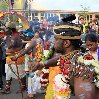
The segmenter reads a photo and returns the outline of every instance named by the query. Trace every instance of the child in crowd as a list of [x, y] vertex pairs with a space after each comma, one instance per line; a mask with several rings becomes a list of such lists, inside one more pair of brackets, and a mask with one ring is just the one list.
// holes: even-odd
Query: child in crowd
[[[94, 59], [95, 61], [95, 62], [98, 62], [99, 65], [99, 47], [98, 47], [98, 36], [95, 33], [90, 33], [86, 35], [85, 39], [86, 47], [88, 49], [88, 53], [93, 56]], [[95, 86], [96, 86], [95, 89], [96, 92], [95, 93], [96, 93], [96, 98], [95, 99], [99, 99], [99, 81], [98, 82], [99, 78], [97, 78], [99, 74], [99, 70], [97, 72], [95, 68], [95, 74], [97, 75], [95, 77], [96, 79], [95, 79]], [[97, 68], [99, 68], [98, 66]], [[98, 73], [97, 73], [98, 72]]]

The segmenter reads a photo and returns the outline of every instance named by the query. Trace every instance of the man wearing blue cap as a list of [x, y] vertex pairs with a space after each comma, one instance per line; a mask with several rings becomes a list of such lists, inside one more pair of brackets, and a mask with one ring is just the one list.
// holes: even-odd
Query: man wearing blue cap
[[18, 79], [16, 75], [18, 75], [17, 72], [16, 64], [17, 66], [18, 64], [18, 70], [20, 77], [20, 78], [22, 82], [22, 90], [26, 90], [26, 79], [24, 69], [24, 56], [19, 59], [19, 61], [17, 61], [17, 65], [14, 60], [13, 62], [10, 58], [14, 55], [18, 53], [19, 53], [22, 48], [22, 41], [18, 32], [17, 32], [15, 23], [11, 22], [12, 23], [7, 22], [9, 23], [6, 23], [6, 33], [8, 33], [6, 37], [6, 41], [5, 39], [6, 45], [6, 56], [7, 54], [6, 61], [5, 69], [6, 75], [6, 82], [4, 90], [3, 89], [2, 94], [9, 94], [11, 91], [10, 90], [12, 78]]

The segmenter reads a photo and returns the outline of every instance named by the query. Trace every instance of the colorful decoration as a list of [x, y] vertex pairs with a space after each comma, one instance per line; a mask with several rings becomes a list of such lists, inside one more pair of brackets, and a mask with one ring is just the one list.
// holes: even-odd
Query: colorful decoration
[[43, 53], [42, 47], [40, 43], [38, 43], [36, 47], [35, 57], [36, 61], [39, 61], [37, 62], [41, 61]]
[[43, 68], [42, 72], [43, 70], [43, 74], [40, 82], [41, 83], [41, 87], [44, 89], [46, 89], [46, 88], [48, 84], [49, 71], [49, 69], [45, 68]]
[[68, 80], [65, 79], [65, 77], [67, 77], [62, 74], [57, 74], [59, 75], [55, 76], [54, 83], [54, 99], [70, 99], [70, 97], [71, 91], [69, 87], [71, 86], [68, 84]]
[[18, 20], [22, 20], [21, 21], [23, 25], [23, 29], [25, 29], [29, 28], [29, 24], [28, 19], [21, 14], [16, 12], [0, 12], [0, 18], [2, 21], [5, 20], [7, 21], [8, 14], [10, 17], [10, 22], [18, 23], [17, 22]]
[[[41, 86], [44, 88], [46, 88], [48, 84], [49, 71], [49, 68], [43, 68], [42, 72], [43, 70], [43, 75], [41, 81]], [[43, 55], [42, 60], [44, 62], [48, 60], [49, 58], [50, 60], [50, 58], [53, 54], [53, 46], [52, 49], [51, 47], [49, 51], [48, 49], [43, 51], [47, 51], [46, 55]]]
[[[89, 78], [90, 76], [95, 76], [96, 77], [96, 79], [94, 79], [94, 82], [95, 82], [96, 87], [98, 87], [99, 88], [99, 62], [98, 59], [96, 59], [91, 55], [89, 53], [86, 53], [84, 56], [81, 56], [78, 58], [78, 63], [80, 63], [86, 65], [84, 67], [86, 66], [87, 69], [87, 72], [86, 73], [87, 73], [87, 75], [90, 74], [88, 73], [90, 70], [91, 74], [89, 75]], [[94, 73], [96, 74], [94, 75]], [[96, 76], [95, 75], [96, 75]]]
[[[50, 59], [54, 52], [53, 51], [53, 47], [49, 48], [51, 49], [47, 49], [48, 53], [47, 54], [42, 56], [42, 61], [44, 62], [49, 59]], [[46, 51], [45, 49], [44, 51]]]
[[54, 81], [55, 86], [54, 87], [55, 92], [54, 95], [54, 99], [61, 99], [59, 98], [64, 99], [62, 98], [66, 99], [69, 99], [70, 97], [70, 95], [71, 91], [69, 87], [71, 85], [68, 84], [69, 80], [69, 70], [71, 62], [67, 59], [65, 61], [61, 56], [60, 59], [58, 61], [58, 65], [59, 65], [61, 70], [61, 74], [56, 75]]
[[58, 61], [57, 65], [60, 66], [61, 74], [56, 75], [54, 81], [54, 85], [55, 83], [54, 88], [55, 92], [54, 95], [54, 99], [70, 99], [71, 89], [69, 88], [70, 86], [68, 82], [70, 81], [71, 69], [71, 65], [73, 65], [72, 59], [75, 54], [79, 52], [78, 51], [74, 51], [70, 53], [60, 57], [60, 59]]

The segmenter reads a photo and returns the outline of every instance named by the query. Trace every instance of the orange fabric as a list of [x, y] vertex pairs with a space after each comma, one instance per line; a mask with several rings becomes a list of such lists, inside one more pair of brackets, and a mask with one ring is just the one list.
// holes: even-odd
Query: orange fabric
[[60, 69], [59, 66], [55, 66], [57, 67], [50, 67], [49, 70], [49, 83], [47, 87], [45, 98], [46, 99], [54, 99], [54, 88], [53, 90], [54, 80], [55, 76], [60, 73]]
[[49, 70], [49, 84], [54, 84], [54, 81], [53, 81], [56, 75], [60, 73], [61, 72], [59, 66], [55, 66], [57, 67], [50, 67]]
[[[11, 58], [13, 56], [8, 56], [6, 59], [6, 63], [9, 64], [15, 64], [15, 61], [12, 61]], [[18, 57], [17, 64], [20, 65], [18, 64], [23, 64], [24, 62], [24, 56], [23, 56], [19, 58]]]
[[[6, 59], [6, 63], [9, 64], [15, 64], [15, 61], [12, 61], [11, 58], [12, 57], [17, 53], [19, 53], [17, 52], [15, 53], [10, 53], [8, 54], [7, 52], [8, 57], [7, 55]], [[18, 66], [19, 64], [23, 64], [25, 59], [25, 56], [21, 56], [23, 57], [18, 58], [17, 62]], [[12, 54], [14, 55], [9, 56], [9, 54]]]

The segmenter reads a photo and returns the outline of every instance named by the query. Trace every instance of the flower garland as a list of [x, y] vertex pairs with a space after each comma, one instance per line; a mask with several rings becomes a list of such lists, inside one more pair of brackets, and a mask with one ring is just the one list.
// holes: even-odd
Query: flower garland
[[37, 62], [41, 61], [43, 53], [43, 51], [42, 47], [40, 43], [37, 43], [36, 48], [35, 57], [36, 61], [39, 61]]
[[54, 83], [55, 84], [54, 89], [55, 93], [54, 94], [54, 99], [64, 99], [62, 98], [66, 99], [70, 99], [71, 90], [70, 87], [69, 83], [68, 83], [70, 79], [71, 71], [71, 65], [73, 64], [71, 60], [72, 60], [73, 56], [77, 53], [78, 53], [78, 50], [76, 50], [68, 54], [61, 56], [58, 61], [57, 65], [60, 66], [61, 73], [55, 76]]
[[[43, 87], [45, 89], [47, 87], [48, 83], [49, 72], [49, 68], [43, 68], [42, 72], [43, 70], [43, 73], [42, 78], [40, 82], [41, 82], [42, 89]], [[51, 47], [50, 50], [47, 50], [48, 52], [46, 56], [43, 55], [42, 58], [43, 63], [44, 62], [49, 59], [50, 59], [53, 54], [54, 50], [53, 52], [53, 47]], [[46, 51], [46, 50], [45, 49], [45, 51]]]
[[[84, 55], [79, 57], [78, 59], [78, 63], [84, 64], [88, 69], [89, 67], [89, 71], [87, 70], [86, 74], [89, 74], [89, 78], [90, 76], [94, 76], [97, 78], [94, 80], [96, 87], [98, 87], [99, 89], [99, 63], [98, 59], [96, 59], [91, 55], [89, 54], [91, 53], [87, 53]], [[90, 70], [91, 74], [88, 73]], [[95, 72], [95, 75], [94, 74]]]

